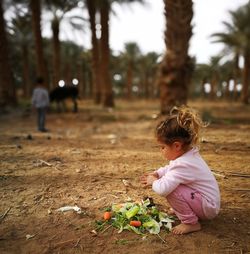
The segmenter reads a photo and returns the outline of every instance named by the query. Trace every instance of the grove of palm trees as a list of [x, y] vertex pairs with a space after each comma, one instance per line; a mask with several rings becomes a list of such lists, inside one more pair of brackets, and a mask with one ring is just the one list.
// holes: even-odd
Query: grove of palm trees
[[[250, 191], [249, 179], [250, 175], [250, 109], [249, 105], [250, 61], [250, 2], [228, 11], [229, 19], [223, 23], [223, 30], [214, 32], [209, 39], [213, 43], [223, 45], [223, 50], [205, 63], [198, 62], [196, 56], [190, 55], [190, 44], [194, 31], [195, 0], [162, 0], [164, 7], [161, 14], [166, 25], [161, 38], [154, 40], [164, 40], [165, 52], [144, 52], [136, 41], [126, 41], [120, 53], [112, 49], [110, 41], [111, 31], [110, 26], [115, 4], [132, 9], [136, 4], [143, 8], [150, 6], [151, 0], [0, 0], [0, 235], [0, 253], [192, 253], [250, 253], [249, 205]], [[221, 198], [220, 212], [213, 220], [200, 220], [201, 230], [178, 236], [162, 227], [158, 234], [148, 233], [136, 234], [137, 230], [118, 230], [111, 221], [104, 221], [103, 214], [115, 204], [137, 203], [149, 196], [160, 211], [168, 212], [170, 206], [165, 197], [159, 195], [149, 187], [143, 186], [140, 179], [143, 174], [151, 172], [169, 163], [163, 156], [155, 136], [155, 128], [160, 121], [169, 115], [172, 107], [186, 105], [197, 111], [206, 125], [200, 133], [199, 152], [208, 165], [219, 186]], [[59, 107], [52, 101], [46, 111], [46, 131], [37, 130], [37, 111], [31, 101], [37, 77], [42, 77], [43, 84], [49, 93], [60, 86], [74, 86], [78, 91], [78, 113], [72, 113], [73, 104], [69, 95]], [[81, 45], [75, 40], [62, 40], [63, 24], [67, 24], [68, 29], [83, 36]], [[86, 30], [90, 35], [90, 49], [84, 43]], [[50, 36], [44, 36], [44, 25], [50, 29]], [[181, 222], [175, 216], [174, 227]], [[67, 211], [59, 211], [63, 206]]]

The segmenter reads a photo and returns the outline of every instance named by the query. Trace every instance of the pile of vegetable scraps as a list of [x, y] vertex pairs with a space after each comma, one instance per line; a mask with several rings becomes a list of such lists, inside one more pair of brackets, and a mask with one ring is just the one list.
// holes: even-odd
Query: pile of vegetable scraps
[[118, 233], [120, 233], [124, 230], [128, 230], [140, 235], [145, 235], [146, 233], [155, 234], [159, 234], [162, 227], [169, 231], [172, 229], [172, 223], [175, 221], [173, 216], [169, 216], [167, 213], [159, 211], [155, 205], [149, 200], [151, 199], [146, 199], [141, 202], [137, 203], [130, 202], [121, 204], [113, 204], [111, 208], [107, 208], [104, 214], [104, 221], [96, 221], [97, 225], [97, 229], [102, 230], [106, 224], [110, 224], [110, 226], [113, 226], [119, 229]]

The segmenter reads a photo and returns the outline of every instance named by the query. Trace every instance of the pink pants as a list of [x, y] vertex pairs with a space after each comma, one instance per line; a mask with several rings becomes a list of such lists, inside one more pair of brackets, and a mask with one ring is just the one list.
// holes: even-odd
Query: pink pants
[[173, 209], [176, 215], [182, 223], [187, 224], [196, 224], [198, 221], [198, 219], [205, 219], [205, 218], [202, 207], [202, 198], [201, 194], [197, 191], [185, 185], [179, 185], [174, 191], [167, 196], [167, 199], [170, 205]]

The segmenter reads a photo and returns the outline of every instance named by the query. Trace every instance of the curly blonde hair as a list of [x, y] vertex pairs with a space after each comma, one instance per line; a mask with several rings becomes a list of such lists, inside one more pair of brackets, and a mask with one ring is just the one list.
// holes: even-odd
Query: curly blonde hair
[[183, 145], [189, 146], [193, 146], [198, 144], [199, 140], [200, 129], [207, 126], [201, 119], [197, 112], [190, 108], [186, 106], [179, 107], [175, 107], [170, 111], [170, 115], [163, 121], [158, 124], [156, 128], [156, 136], [157, 140], [161, 142], [169, 145], [175, 142], [175, 141], [179, 141], [183, 143]]

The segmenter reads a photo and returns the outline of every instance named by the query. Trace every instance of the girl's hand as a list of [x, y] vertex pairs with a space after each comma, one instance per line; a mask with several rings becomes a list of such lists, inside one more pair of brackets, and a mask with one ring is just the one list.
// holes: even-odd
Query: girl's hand
[[155, 172], [151, 173], [148, 173], [144, 174], [141, 178], [141, 183], [146, 186], [151, 186], [155, 180], [158, 180], [159, 178], [158, 174]]
[[152, 174], [147, 176], [147, 181], [146, 186], [151, 186], [152, 185], [154, 181], [158, 179], [159, 178], [154, 175]]

